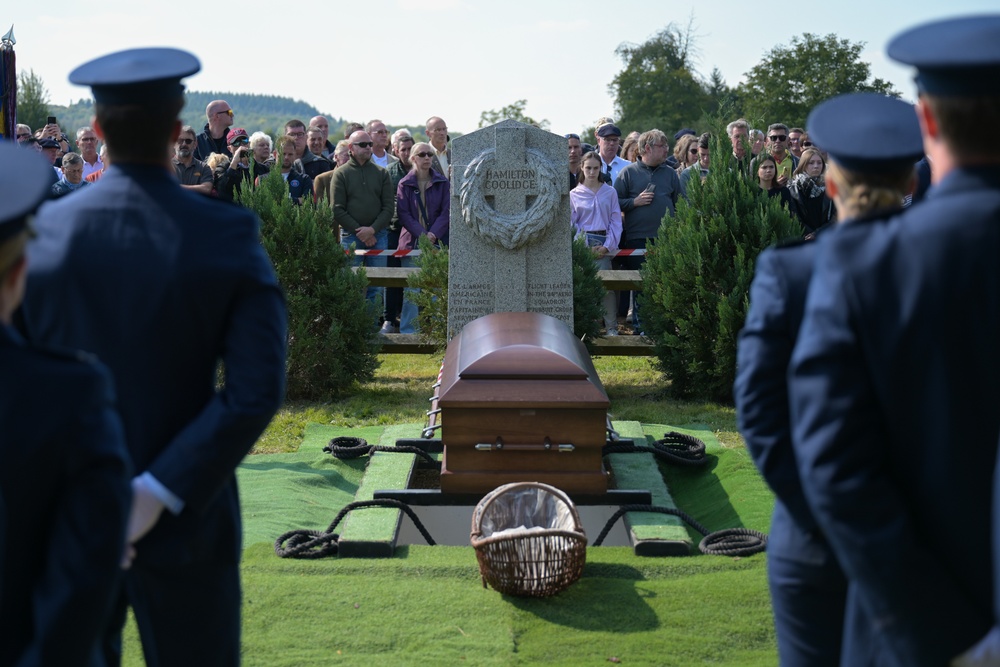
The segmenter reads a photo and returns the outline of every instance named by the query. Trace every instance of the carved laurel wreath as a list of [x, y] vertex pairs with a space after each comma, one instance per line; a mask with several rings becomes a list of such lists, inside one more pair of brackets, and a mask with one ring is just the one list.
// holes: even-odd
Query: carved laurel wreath
[[526, 160], [528, 167], [538, 172], [540, 192], [531, 206], [522, 214], [505, 214], [498, 212], [488, 205], [482, 191], [479, 175], [494, 161], [496, 150], [491, 148], [484, 151], [467, 166], [460, 192], [461, 211], [464, 221], [479, 235], [510, 250], [520, 247], [536, 237], [549, 223], [563, 193], [557, 183], [558, 173], [555, 163], [535, 149], [526, 149]]

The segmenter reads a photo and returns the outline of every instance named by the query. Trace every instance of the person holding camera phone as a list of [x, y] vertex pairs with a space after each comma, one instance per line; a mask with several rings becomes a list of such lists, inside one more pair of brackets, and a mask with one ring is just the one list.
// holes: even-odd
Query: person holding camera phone
[[[681, 187], [678, 175], [666, 162], [669, 149], [667, 137], [662, 131], [653, 128], [639, 136], [639, 160], [624, 167], [615, 180], [614, 187], [618, 195], [620, 208], [624, 216], [623, 229], [624, 242], [618, 247], [644, 249], [648, 240], [656, 237], [661, 222], [666, 214], [673, 215]], [[625, 258], [624, 267], [630, 270], [638, 270], [645, 260], [645, 256], [630, 256]], [[633, 328], [638, 334], [642, 332], [638, 303], [633, 309]]]

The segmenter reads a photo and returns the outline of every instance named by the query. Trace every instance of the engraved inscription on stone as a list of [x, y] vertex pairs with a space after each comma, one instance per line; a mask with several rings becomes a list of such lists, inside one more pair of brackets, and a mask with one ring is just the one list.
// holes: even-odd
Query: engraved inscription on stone
[[558, 318], [572, 327], [572, 273], [568, 189], [568, 152], [564, 138], [515, 121], [508, 120], [455, 139], [452, 146], [452, 194], [449, 261], [449, 329], [452, 336], [471, 320], [495, 312], [542, 312]]

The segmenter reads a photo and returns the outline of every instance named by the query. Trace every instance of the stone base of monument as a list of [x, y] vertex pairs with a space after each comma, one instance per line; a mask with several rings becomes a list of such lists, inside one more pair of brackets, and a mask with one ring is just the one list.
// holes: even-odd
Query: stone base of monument
[[568, 493], [603, 494], [609, 486], [601, 452], [606, 440], [607, 412], [610, 402], [585, 347], [564, 322], [540, 313], [493, 313], [470, 322], [450, 343], [446, 352], [437, 399], [444, 447], [440, 485], [443, 493], [485, 493], [510, 482], [535, 481], [555, 486]]

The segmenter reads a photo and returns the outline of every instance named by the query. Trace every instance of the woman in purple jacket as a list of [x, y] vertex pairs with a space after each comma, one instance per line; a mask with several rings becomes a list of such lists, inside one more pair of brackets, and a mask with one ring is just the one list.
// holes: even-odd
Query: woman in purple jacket
[[[399, 238], [398, 249], [415, 249], [420, 236], [425, 235], [434, 245], [447, 245], [450, 211], [450, 184], [447, 177], [430, 168], [435, 153], [429, 144], [421, 142], [414, 145], [411, 150], [412, 169], [399, 183], [397, 190], [397, 212], [402, 227]], [[404, 301], [400, 316], [400, 333], [417, 333], [417, 307], [411, 298], [413, 290], [408, 287], [404, 292]], [[413, 266], [413, 260], [407, 256], [402, 259], [402, 266]]]

